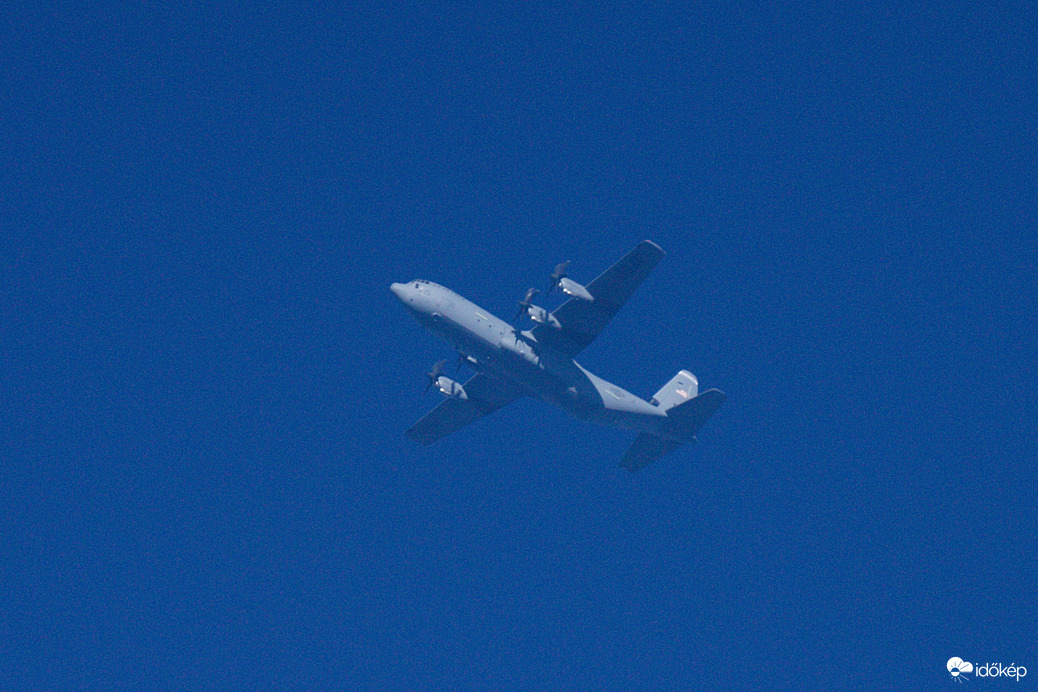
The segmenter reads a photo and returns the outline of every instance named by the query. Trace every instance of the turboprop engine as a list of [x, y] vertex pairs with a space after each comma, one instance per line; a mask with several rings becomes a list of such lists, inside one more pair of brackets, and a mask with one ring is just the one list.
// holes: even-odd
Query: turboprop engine
[[594, 300], [592, 294], [582, 285], [568, 278], [567, 271], [570, 263], [568, 260], [557, 265], [549, 280], [547, 293], [551, 293], [556, 287], [560, 287], [564, 294], [583, 300], [590, 302]]
[[427, 382], [425, 392], [434, 384], [440, 392], [446, 396], [456, 398], [468, 401], [468, 397], [462, 385], [451, 379], [441, 374], [444, 367], [448, 361], [444, 359], [435, 364], [432, 369], [426, 373]]
[[561, 323], [549, 312], [545, 309], [534, 305], [530, 305], [527, 310], [529, 316], [534, 322], [552, 327], [556, 329], [561, 329]]
[[565, 294], [587, 301], [593, 301], [594, 299], [584, 286], [568, 278], [562, 277], [559, 282], [560, 287]]
[[467, 401], [468, 397], [462, 385], [446, 376], [441, 375], [436, 378], [435, 383], [440, 392], [444, 395], [451, 398], [456, 398]]

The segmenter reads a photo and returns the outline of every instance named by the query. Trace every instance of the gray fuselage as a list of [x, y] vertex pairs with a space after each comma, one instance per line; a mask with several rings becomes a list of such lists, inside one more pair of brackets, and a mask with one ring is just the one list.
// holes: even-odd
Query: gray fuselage
[[671, 437], [665, 411], [588, 371], [571, 358], [539, 343], [530, 331], [519, 332], [506, 322], [443, 286], [424, 280], [414, 280], [407, 283], [393, 283], [390, 289], [422, 325], [449, 343], [464, 356], [473, 369], [515, 385], [528, 395], [562, 407], [580, 419], [617, 427]]

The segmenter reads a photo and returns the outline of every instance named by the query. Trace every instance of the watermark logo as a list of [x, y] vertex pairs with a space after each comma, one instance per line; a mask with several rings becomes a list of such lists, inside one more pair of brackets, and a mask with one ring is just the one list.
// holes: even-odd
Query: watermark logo
[[1025, 666], [1017, 666], [1013, 662], [1007, 667], [1000, 663], [987, 663], [974, 665], [958, 657], [953, 657], [948, 660], [946, 667], [951, 677], [958, 682], [970, 679], [967, 673], [974, 673], [977, 678], [1014, 678], [1017, 682], [1028, 674]]
[[957, 657], [949, 658], [946, 666], [952, 678], [961, 683], [963, 679], [970, 679], [964, 674], [974, 672], [972, 664]]

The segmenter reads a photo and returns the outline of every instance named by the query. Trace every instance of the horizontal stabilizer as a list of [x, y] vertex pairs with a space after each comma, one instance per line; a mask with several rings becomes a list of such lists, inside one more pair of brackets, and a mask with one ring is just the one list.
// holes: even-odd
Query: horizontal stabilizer
[[648, 433], [640, 433], [620, 462], [620, 466], [633, 473], [641, 469], [678, 447], [681, 443], [664, 439]]
[[710, 389], [684, 403], [675, 406], [667, 410], [667, 416], [671, 421], [671, 432], [682, 439], [690, 439], [720, 407], [726, 399], [726, 394], [716, 389]]

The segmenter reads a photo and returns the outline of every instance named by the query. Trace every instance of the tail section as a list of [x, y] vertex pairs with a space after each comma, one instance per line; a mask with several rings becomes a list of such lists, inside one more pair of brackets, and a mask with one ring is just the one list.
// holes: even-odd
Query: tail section
[[681, 445], [682, 443], [664, 439], [648, 433], [640, 433], [621, 461], [620, 466], [632, 473], [636, 472]]
[[650, 403], [657, 405], [665, 411], [695, 398], [698, 392], [698, 382], [695, 376], [687, 370], [682, 370], [676, 375], [656, 393]]
[[650, 402], [667, 413], [667, 422], [660, 431], [664, 436], [673, 437], [684, 442], [692, 441], [694, 435], [717, 410], [727, 397], [719, 390], [713, 389], [698, 394], [698, 380], [690, 371], [682, 370], [656, 393]]
[[668, 432], [685, 441], [693, 441], [695, 434], [726, 400], [726, 394], [716, 389], [710, 389], [684, 403], [675, 406], [667, 410], [668, 424]]
[[695, 435], [724, 402], [727, 396], [722, 392], [713, 388], [698, 395], [698, 381], [689, 371], [681, 371], [654, 395], [652, 403], [666, 411], [666, 418], [660, 430], [660, 436], [648, 432], [640, 433], [619, 464], [632, 473], [641, 469], [684, 443], [695, 442]]

